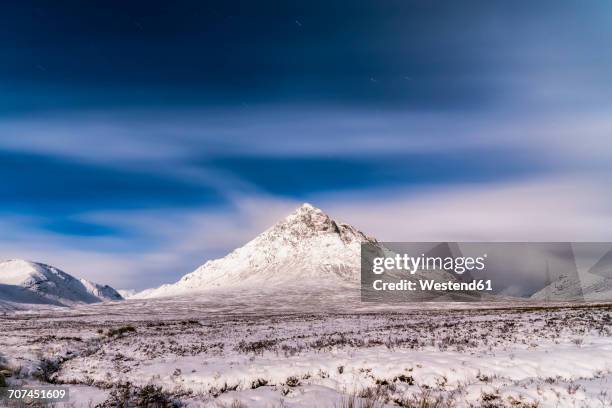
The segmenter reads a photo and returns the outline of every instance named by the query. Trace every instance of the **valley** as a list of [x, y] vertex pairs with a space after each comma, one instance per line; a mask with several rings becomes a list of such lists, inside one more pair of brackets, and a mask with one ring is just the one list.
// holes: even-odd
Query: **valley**
[[[1, 365], [11, 374], [5, 379], [11, 384], [56, 384], [70, 387], [71, 402], [56, 407], [100, 407], [137, 406], [150, 397], [163, 406], [202, 407], [396, 407], [432, 406], [439, 407], [610, 407], [612, 396], [608, 392], [612, 376], [612, 305], [599, 305], [469, 304], [415, 304], [408, 306], [366, 308], [349, 299], [326, 303], [326, 298], [311, 298], [307, 307], [274, 308], [279, 299], [262, 296], [258, 308], [254, 293], [237, 296], [219, 293], [191, 299], [166, 299], [112, 303], [4, 315], [0, 322]], [[305, 300], [286, 298], [289, 305], [297, 305]]]

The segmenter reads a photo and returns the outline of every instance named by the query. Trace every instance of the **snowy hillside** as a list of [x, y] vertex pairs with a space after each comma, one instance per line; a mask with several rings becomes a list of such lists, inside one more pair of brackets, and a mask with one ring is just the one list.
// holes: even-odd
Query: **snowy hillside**
[[117, 291], [123, 298], [124, 299], [128, 299], [132, 297], [138, 293], [136, 290], [132, 289], [117, 289]]
[[549, 285], [532, 295], [531, 298], [538, 300], [577, 300], [598, 301], [612, 301], [612, 250], [603, 256], [588, 272], [568, 274], [564, 274]]
[[0, 302], [7, 309], [8, 305], [23, 304], [41, 304], [61, 306], [68, 306], [85, 303], [92, 303], [123, 299], [112, 287], [97, 284], [84, 279], [78, 279], [54, 267], [39, 263], [22, 260], [9, 260], [0, 263]]
[[563, 275], [558, 279], [539, 291], [530, 297], [535, 300], [556, 300], [560, 301], [571, 300], [604, 301], [608, 301], [612, 300], [612, 278], [601, 276], [588, 272], [573, 276]]
[[137, 298], [146, 298], [170, 296], [216, 288], [241, 286], [246, 287], [267, 286], [288, 284], [319, 285], [323, 282], [330, 285], [339, 284], [358, 285], [360, 278], [360, 244], [365, 241], [372, 242], [376, 241], [349, 225], [336, 222], [319, 209], [308, 204], [304, 204], [287, 217], [242, 247], [235, 250], [223, 258], [207, 262], [175, 283], [144, 291], [136, 295]]

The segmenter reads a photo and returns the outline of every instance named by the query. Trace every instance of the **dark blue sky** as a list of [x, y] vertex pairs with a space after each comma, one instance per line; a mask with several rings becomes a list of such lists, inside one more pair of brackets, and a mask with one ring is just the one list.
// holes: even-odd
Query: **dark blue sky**
[[[217, 256], [255, 234], [264, 223], [261, 212], [278, 217], [295, 204], [305, 200], [336, 209], [340, 217], [359, 213], [359, 219], [345, 219], [386, 235], [384, 223], [368, 210], [374, 198], [394, 203], [399, 195], [421, 203], [425, 194], [492, 192], [507, 186], [541, 183], [542, 189], [571, 177], [571, 184], [605, 179], [609, 173], [609, 114], [612, 103], [612, 5], [602, 1], [481, 1], [445, 2], [437, 1], [173, 2], [19, 2], [5, 5], [0, 16], [0, 175], [0, 257], [26, 257], [59, 264], [74, 273], [104, 280], [109, 267], [117, 270], [107, 278], [117, 285], [138, 285], [144, 273], [151, 277], [151, 285], [176, 278], [210, 256]], [[214, 244], [220, 220], [244, 220], [224, 229], [229, 237]], [[404, 240], [425, 240], [423, 229], [420, 236], [389, 234]], [[468, 225], [447, 233], [471, 237]], [[473, 207], [486, 214], [494, 211], [477, 200]], [[203, 218], [195, 231], [193, 216]], [[118, 256], [133, 251], [133, 260]], [[157, 225], [165, 219], [172, 227]], [[188, 236], [192, 245], [180, 244]]]
[[170, 4], [166, 2], [64, 2], [60, 4], [20, 2], [4, 6], [0, 22], [3, 56], [0, 72], [5, 95], [1, 103], [4, 113], [65, 108], [168, 106], [230, 106], [259, 103], [288, 103], [339, 104], [375, 108], [396, 107], [432, 110], [467, 110], [500, 105], [512, 98], [503, 80], [526, 78], [534, 71], [549, 67], [573, 80], [576, 69], [586, 76], [606, 75], [611, 61], [609, 15], [611, 6], [605, 2], [542, 1], [538, 2], [482, 1], [459, 2], [423, 1], [343, 1], [273, 2], [199, 1]]

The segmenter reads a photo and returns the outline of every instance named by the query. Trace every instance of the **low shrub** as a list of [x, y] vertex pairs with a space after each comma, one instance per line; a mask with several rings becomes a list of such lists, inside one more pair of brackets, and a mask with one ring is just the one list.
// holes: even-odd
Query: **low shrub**
[[133, 326], [129, 325], [128, 325], [113, 329], [109, 329], [106, 336], [111, 337], [120, 336], [125, 334], [127, 333], [136, 332], [136, 330]]

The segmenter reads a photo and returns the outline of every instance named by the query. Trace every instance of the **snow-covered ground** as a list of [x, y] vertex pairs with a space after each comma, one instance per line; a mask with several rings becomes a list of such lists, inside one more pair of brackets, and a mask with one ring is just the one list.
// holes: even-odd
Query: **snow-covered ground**
[[[51, 383], [70, 387], [71, 402], [57, 405], [67, 407], [373, 407], [612, 407], [612, 346], [612, 305], [545, 303], [491, 295], [476, 303], [401, 303], [390, 305], [360, 301], [361, 242], [378, 242], [345, 223], [338, 222], [306, 203], [284, 219], [221, 259], [209, 261], [177, 282], [137, 293], [122, 291], [128, 301], [90, 304], [54, 300], [76, 298], [70, 289], [80, 281], [50, 266], [17, 261], [3, 264], [5, 285], [13, 287], [9, 294], [26, 292], [55, 302], [35, 302], [0, 295], [0, 377], [12, 385]], [[100, 295], [99, 286], [84, 285], [83, 293]], [[574, 290], [575, 282], [555, 286], [553, 290]], [[457, 279], [447, 271], [441, 271], [440, 282]], [[96, 301], [122, 298], [112, 289], [113, 295]], [[56, 304], [76, 306], [59, 308]]]
[[612, 328], [612, 305], [605, 305], [469, 304], [443, 303], [369, 307], [349, 297], [329, 301], [332, 295], [310, 300], [311, 307], [276, 308], [278, 301], [263, 294], [259, 304], [245, 294], [230, 297], [221, 294], [183, 299], [130, 300], [124, 302], [9, 313], [0, 318], [0, 371], [10, 372], [9, 383], [53, 382], [71, 387], [71, 403], [57, 406], [91, 407], [148, 406], [227, 407], [395, 407], [612, 407]]

